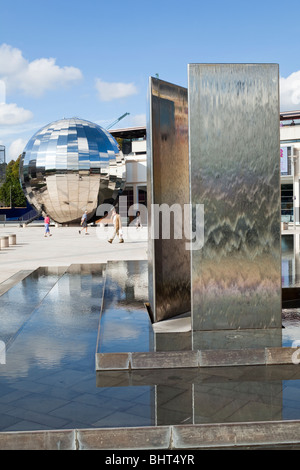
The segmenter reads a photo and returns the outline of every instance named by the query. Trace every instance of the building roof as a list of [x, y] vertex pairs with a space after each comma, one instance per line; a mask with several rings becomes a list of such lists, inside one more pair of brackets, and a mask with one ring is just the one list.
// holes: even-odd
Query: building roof
[[[139, 126], [141, 127], [137, 127], [118, 129], [111, 129], [110, 128], [109, 133], [113, 135], [114, 138], [126, 138], [130, 139], [135, 138], [139, 138], [143, 137], [146, 138], [146, 126]], [[292, 111], [280, 112], [280, 121], [282, 121], [300, 119], [300, 110], [296, 110]]]
[[280, 112], [280, 121], [289, 120], [291, 120], [300, 119], [300, 113], [299, 109], [297, 112], [296, 110], [294, 111]]
[[137, 127], [118, 129], [110, 129], [108, 132], [115, 138], [123, 138], [127, 139], [142, 138], [146, 138], [146, 126], [140, 126], [142, 127]]

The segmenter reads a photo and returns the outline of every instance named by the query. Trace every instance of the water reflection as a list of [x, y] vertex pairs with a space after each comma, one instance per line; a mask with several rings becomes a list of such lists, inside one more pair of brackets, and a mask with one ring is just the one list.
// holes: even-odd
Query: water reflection
[[299, 245], [300, 241], [300, 234], [292, 234], [290, 235], [282, 235], [282, 287], [295, 287], [300, 286], [300, 249]]
[[[102, 293], [103, 269], [102, 265], [99, 269], [87, 270], [76, 273], [63, 271], [46, 275], [41, 268], [1, 297], [0, 324], [1, 338], [5, 343], [8, 351], [7, 358], [6, 373], [8, 377], [26, 376], [32, 364], [37, 364], [41, 368], [49, 368], [61, 366], [65, 362], [69, 362], [72, 357], [79, 361], [84, 356], [87, 345], [85, 338], [89, 335], [94, 335], [97, 328], [100, 311], [100, 301]], [[80, 341], [82, 334], [84, 341]]]
[[153, 333], [151, 323], [145, 305], [148, 299], [148, 267], [146, 261], [121, 261], [119, 262], [112, 262], [107, 264], [106, 275], [105, 292], [103, 300], [102, 315], [100, 320], [99, 339], [97, 346], [97, 352], [105, 353], [112, 352], [141, 352], [153, 350]]
[[300, 382], [300, 369], [293, 365], [286, 366], [274, 366], [262, 367], [258, 366], [220, 367], [198, 369], [154, 370], [148, 371], [112, 372], [97, 372], [97, 386], [102, 387], [111, 387], [116, 383], [120, 385], [151, 386], [155, 386], [155, 407], [153, 411], [157, 425], [248, 422], [261, 421], [273, 421], [300, 418], [300, 404], [299, 400]]
[[[0, 431], [15, 431], [123, 426], [155, 425], [153, 386], [129, 387], [125, 389], [119, 387], [100, 389], [95, 386], [95, 351], [104, 283], [105, 265], [74, 265], [67, 269], [48, 272], [42, 269], [36, 271], [22, 282], [1, 297], [0, 312], [0, 339], [6, 342], [6, 364], [0, 364]], [[131, 290], [127, 288], [127, 298], [134, 304]], [[123, 295], [121, 303], [125, 303], [126, 295]], [[130, 287], [130, 280], [125, 284]], [[138, 294], [142, 291], [139, 285]]]
[[[108, 372], [97, 372], [95, 378], [95, 349], [104, 352], [115, 351], [150, 351], [155, 347], [150, 321], [143, 302], [147, 299], [147, 262], [130, 261], [126, 262], [108, 263], [108, 267], [101, 265], [74, 265], [67, 269], [39, 269], [1, 297], [0, 312], [0, 340], [7, 342], [6, 364], [0, 364], [0, 431], [138, 426], [266, 420], [300, 419], [300, 370], [297, 366], [239, 367], [152, 371]], [[285, 327], [282, 331], [283, 345], [290, 345], [294, 339], [300, 339], [297, 309], [291, 309], [289, 317], [285, 311]], [[283, 260], [288, 259], [295, 268], [294, 244], [292, 257], [290, 240], [284, 240]], [[98, 331], [101, 304], [104, 308]], [[104, 297], [104, 274], [107, 274]]]
[[56, 283], [62, 274], [65, 272], [66, 268], [46, 268], [42, 267], [37, 269], [29, 276], [24, 279], [1, 296], [0, 319], [0, 339], [5, 342], [7, 348], [15, 337], [19, 333], [26, 323], [35, 309], [39, 306], [50, 290]]

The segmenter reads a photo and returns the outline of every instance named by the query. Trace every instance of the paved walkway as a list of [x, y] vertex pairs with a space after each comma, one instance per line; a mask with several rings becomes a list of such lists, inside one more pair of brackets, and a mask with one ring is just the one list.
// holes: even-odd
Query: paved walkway
[[112, 227], [105, 228], [97, 226], [88, 228], [89, 235], [79, 234], [78, 227], [57, 227], [51, 226], [51, 237], [45, 239], [43, 225], [34, 225], [23, 228], [11, 225], [0, 226], [0, 237], [13, 233], [17, 236], [17, 245], [0, 250], [0, 283], [7, 281], [10, 277], [23, 270], [32, 270], [42, 266], [67, 266], [71, 264], [102, 263], [111, 260], [147, 260], [147, 228], [145, 227], [139, 232], [134, 228], [125, 228], [124, 233], [125, 244], [119, 244], [117, 239], [110, 245], [107, 240], [112, 233]]
[[[32, 270], [42, 266], [67, 266], [78, 263], [101, 263], [110, 260], [147, 260], [147, 226], [138, 231], [134, 228], [125, 228], [125, 244], [119, 244], [116, 238], [112, 245], [106, 241], [112, 233], [112, 227], [89, 227], [89, 235], [79, 234], [78, 227], [59, 227], [51, 226], [52, 237], [44, 238], [44, 229], [42, 224], [33, 224], [25, 228], [7, 224], [6, 226], [0, 225], [0, 237], [12, 233], [17, 234], [17, 245], [0, 250], [0, 284], [22, 270]], [[291, 234], [295, 232], [291, 230], [282, 232], [284, 234]]]

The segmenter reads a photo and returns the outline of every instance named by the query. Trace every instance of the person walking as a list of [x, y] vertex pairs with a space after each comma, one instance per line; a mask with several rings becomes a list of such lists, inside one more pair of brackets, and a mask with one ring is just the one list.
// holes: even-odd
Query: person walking
[[87, 211], [86, 209], [83, 215], [82, 214], [81, 223], [82, 228], [83, 229], [79, 230], [79, 234], [81, 234], [81, 231], [85, 229], [86, 235], [88, 234], [87, 229]]
[[112, 243], [116, 235], [119, 237], [119, 243], [124, 243], [124, 240], [122, 234], [122, 224], [120, 215], [117, 212], [115, 208], [112, 211], [112, 216], [114, 228], [113, 236], [107, 241], [110, 243]]
[[51, 236], [52, 236], [50, 232], [50, 219], [48, 215], [46, 215], [45, 219], [44, 217], [44, 222], [45, 230], [44, 237]]
[[136, 213], [136, 217], [135, 221], [136, 229], [138, 229], [142, 228], [140, 213], [140, 211], [137, 211]]

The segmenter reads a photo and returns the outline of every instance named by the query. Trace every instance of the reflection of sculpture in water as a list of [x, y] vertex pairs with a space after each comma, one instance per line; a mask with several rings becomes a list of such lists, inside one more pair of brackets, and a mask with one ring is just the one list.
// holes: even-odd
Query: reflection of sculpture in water
[[116, 140], [104, 129], [99, 126], [88, 121], [73, 118], [60, 120], [52, 123], [39, 130], [29, 141], [24, 150], [20, 165], [20, 177], [25, 195], [28, 201], [39, 213], [48, 214], [53, 221], [60, 223], [79, 222], [83, 211], [87, 210], [89, 220], [96, 211], [97, 206], [105, 202], [113, 204], [124, 187], [125, 183], [125, 160]]

